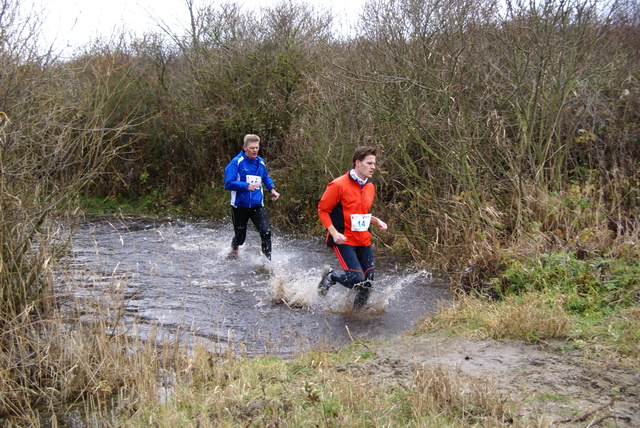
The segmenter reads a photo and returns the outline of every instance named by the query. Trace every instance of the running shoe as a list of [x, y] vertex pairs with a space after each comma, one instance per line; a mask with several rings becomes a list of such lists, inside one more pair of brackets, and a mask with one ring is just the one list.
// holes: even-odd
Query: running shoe
[[327, 265], [325, 265], [322, 271], [320, 283], [318, 285], [318, 294], [323, 297], [325, 297], [330, 287], [336, 283], [331, 279], [331, 275], [334, 271]]
[[371, 290], [371, 283], [363, 283], [365, 284], [355, 286], [357, 293], [354, 300], [353, 308], [357, 310], [363, 308], [368, 301]]

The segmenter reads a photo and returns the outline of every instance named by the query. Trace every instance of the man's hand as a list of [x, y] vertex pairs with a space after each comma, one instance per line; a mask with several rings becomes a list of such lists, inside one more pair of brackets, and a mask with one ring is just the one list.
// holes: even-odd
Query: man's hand
[[372, 223], [376, 225], [379, 228], [381, 232], [386, 232], [388, 228], [387, 224], [378, 218], [376, 217], [372, 217]]
[[338, 245], [340, 245], [346, 242], [347, 240], [346, 236], [339, 232], [337, 230], [333, 225], [330, 225], [327, 229], [332, 237], [334, 242]]
[[280, 194], [274, 189], [271, 190], [272, 198], [273, 201], [275, 201], [279, 199], [280, 198]]
[[346, 242], [347, 240], [346, 236], [338, 232], [334, 233], [336, 234], [332, 234], [333, 241], [338, 245], [340, 245]]

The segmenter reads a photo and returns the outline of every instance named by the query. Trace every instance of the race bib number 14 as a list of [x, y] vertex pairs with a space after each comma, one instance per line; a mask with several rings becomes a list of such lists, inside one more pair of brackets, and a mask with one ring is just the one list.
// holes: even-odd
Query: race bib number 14
[[351, 214], [351, 230], [360, 232], [367, 231], [370, 225], [372, 214]]

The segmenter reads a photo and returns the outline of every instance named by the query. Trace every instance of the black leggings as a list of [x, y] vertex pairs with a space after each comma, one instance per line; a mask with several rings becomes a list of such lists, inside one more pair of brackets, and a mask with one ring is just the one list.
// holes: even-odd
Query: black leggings
[[335, 253], [341, 266], [344, 270], [344, 274], [332, 273], [331, 278], [337, 282], [348, 288], [353, 288], [359, 285], [370, 288], [374, 277], [374, 258], [372, 246], [359, 247], [342, 244], [333, 247]]
[[251, 208], [232, 207], [232, 220], [234, 228], [234, 236], [232, 240], [232, 250], [237, 251], [239, 247], [245, 243], [248, 220], [250, 219], [257, 229], [260, 235], [262, 243], [262, 251], [267, 258], [271, 260], [271, 234], [269, 218], [263, 205]]

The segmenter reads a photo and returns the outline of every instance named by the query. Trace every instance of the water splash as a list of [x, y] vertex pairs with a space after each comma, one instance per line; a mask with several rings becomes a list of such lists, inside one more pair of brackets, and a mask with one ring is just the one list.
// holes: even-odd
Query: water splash
[[356, 338], [374, 339], [394, 336], [410, 330], [428, 313], [435, 311], [438, 301], [449, 298], [447, 288], [433, 279], [427, 271], [416, 271], [401, 263], [377, 267], [376, 278], [369, 301], [363, 310], [353, 311], [354, 291], [337, 284], [330, 289], [326, 298], [319, 297], [317, 291], [322, 266], [335, 263], [335, 255], [325, 247], [320, 239], [274, 233], [273, 260], [269, 261], [261, 254], [259, 236], [255, 231], [251, 231], [236, 260], [228, 260], [232, 231], [232, 226], [210, 223], [164, 222], [126, 222], [118, 223], [97, 221], [85, 223], [76, 239], [70, 264], [74, 270], [78, 286], [75, 295], [99, 294], [112, 286], [122, 291], [125, 316], [131, 322], [141, 323], [139, 331], [155, 329], [170, 336], [192, 337], [228, 348], [231, 343], [242, 344], [246, 353], [277, 352], [287, 355], [302, 344], [347, 343]]

